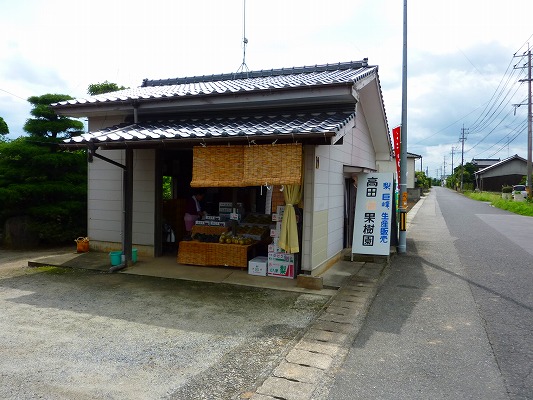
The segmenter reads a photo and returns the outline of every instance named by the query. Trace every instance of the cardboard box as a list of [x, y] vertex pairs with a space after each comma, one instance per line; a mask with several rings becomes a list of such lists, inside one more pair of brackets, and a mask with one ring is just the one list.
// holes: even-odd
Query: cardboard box
[[275, 261], [268, 260], [268, 264], [267, 275], [270, 276], [284, 278], [294, 278], [294, 263]]
[[267, 267], [268, 261], [267, 257], [261, 256], [259, 256], [254, 258], [248, 262], [248, 273], [252, 275], [262, 276], [266, 276], [267, 274]]

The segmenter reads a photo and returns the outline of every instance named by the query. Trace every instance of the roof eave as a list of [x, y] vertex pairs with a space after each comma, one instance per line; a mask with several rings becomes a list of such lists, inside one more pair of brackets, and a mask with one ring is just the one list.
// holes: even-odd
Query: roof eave
[[293, 106], [296, 102], [301, 105], [327, 104], [356, 102], [351, 89], [353, 83], [342, 83], [317, 85], [302, 87], [290, 87], [272, 90], [259, 90], [214, 94], [187, 96], [177, 96], [157, 98], [142, 98], [122, 100], [110, 102], [97, 102], [81, 104], [60, 104], [52, 106], [55, 112], [64, 116], [79, 118], [106, 115], [128, 115], [132, 113], [135, 106], [139, 114], [146, 114], [172, 112], [204, 111], [261, 108], [266, 106], [273, 107]]
[[202, 137], [171, 139], [165, 138], [160, 139], [138, 140], [102, 141], [93, 140], [76, 143], [60, 143], [59, 147], [65, 149], [85, 149], [89, 147], [93, 147], [105, 150], [133, 148], [137, 149], [165, 147], [165, 148], [178, 147], [191, 147], [197, 145], [218, 145], [222, 144], [245, 145], [249, 145], [253, 139], [254, 144], [287, 143], [292, 143], [297, 142], [309, 145], [330, 144], [332, 139], [336, 133], [331, 131], [324, 131], [326, 132], [305, 134], [301, 133], [295, 134], [246, 135], [240, 136], [210, 137], [208, 138]]

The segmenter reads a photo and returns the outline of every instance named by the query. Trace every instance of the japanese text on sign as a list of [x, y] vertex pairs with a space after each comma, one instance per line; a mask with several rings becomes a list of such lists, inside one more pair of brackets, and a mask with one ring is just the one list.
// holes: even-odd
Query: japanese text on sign
[[391, 215], [393, 204], [393, 178], [392, 173], [376, 173], [374, 174], [361, 174], [359, 177], [359, 189], [357, 194], [352, 249], [353, 253], [365, 254], [388, 255], [390, 250], [390, 239]]

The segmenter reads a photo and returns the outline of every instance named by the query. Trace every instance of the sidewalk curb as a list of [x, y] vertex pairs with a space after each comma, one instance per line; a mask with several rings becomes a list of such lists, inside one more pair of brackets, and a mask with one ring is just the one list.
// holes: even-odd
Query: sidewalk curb
[[278, 365], [250, 397], [250, 392], [240, 398], [248, 398], [252, 400], [319, 400], [327, 397], [329, 384], [333, 381], [336, 372], [342, 365], [351, 345], [362, 327], [368, 311], [382, 283], [386, 277], [390, 261], [390, 257], [380, 262], [364, 262], [359, 271], [346, 280], [319, 315], [310, 325], [302, 336], [283, 358]]
[[[349, 352], [351, 346], [364, 324], [368, 311], [389, 273], [393, 254], [380, 262], [365, 262], [359, 270], [343, 283], [337, 292], [315, 320], [273, 371], [253, 393], [248, 392], [246, 396], [239, 397], [253, 400], [320, 400], [327, 399], [329, 388]], [[426, 197], [424, 195], [408, 213], [406, 227], [408, 229]]]

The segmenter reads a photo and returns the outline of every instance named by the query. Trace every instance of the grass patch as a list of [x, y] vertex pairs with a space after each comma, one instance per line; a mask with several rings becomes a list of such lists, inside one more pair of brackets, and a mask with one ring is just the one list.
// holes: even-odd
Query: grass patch
[[510, 200], [502, 199], [500, 193], [492, 192], [465, 192], [465, 195], [470, 198], [479, 201], [489, 202], [495, 207], [512, 212], [513, 213], [526, 216], [533, 216], [533, 203], [527, 201], [523, 202], [517, 202]]
[[37, 271], [49, 274], [56, 275], [60, 275], [68, 273], [70, 269], [57, 267], [53, 266], [41, 266], [35, 268]]

